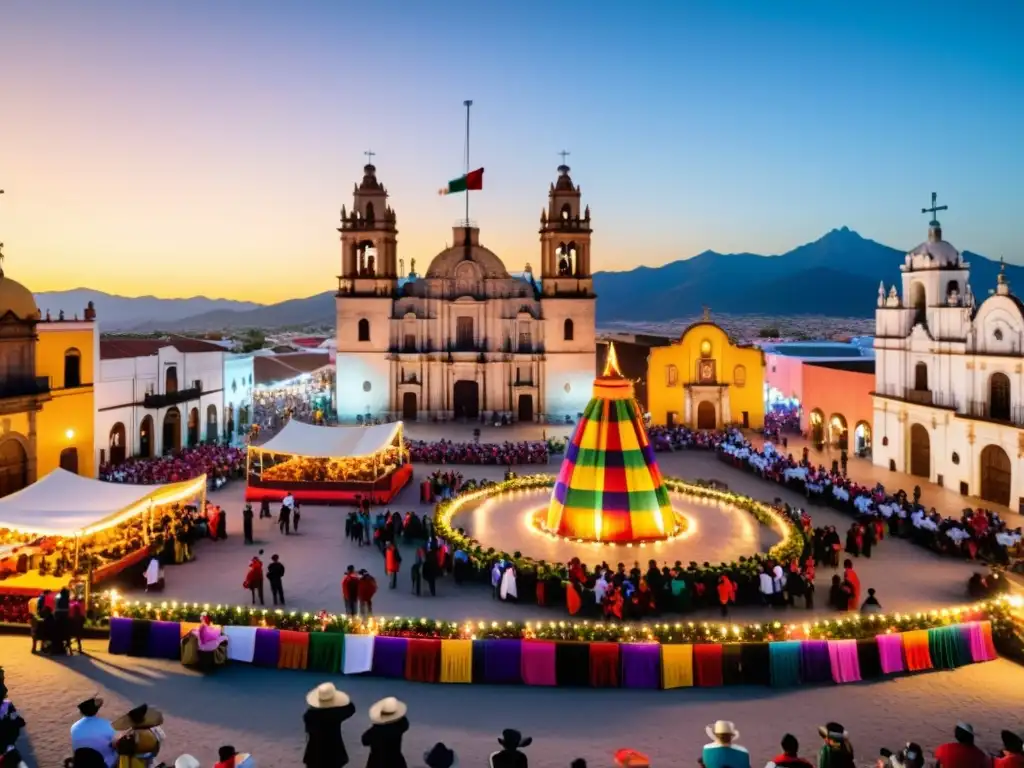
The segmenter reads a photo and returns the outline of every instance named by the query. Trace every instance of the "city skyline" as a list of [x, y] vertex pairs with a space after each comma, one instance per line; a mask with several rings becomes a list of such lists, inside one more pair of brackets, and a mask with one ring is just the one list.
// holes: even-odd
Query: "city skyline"
[[653, 4], [648, 15], [625, 15], [602, 3], [549, 20], [549, 6], [533, 2], [483, 10], [460, 0], [429, 9], [384, 1], [369, 15], [331, 4], [307, 3], [290, 13], [269, 3], [181, 4], [169, 9], [110, 2], [84, 9], [71, 3], [8, 10], [0, 38], [0, 69], [20, 73], [3, 95], [0, 143], [0, 232], [7, 274], [40, 291], [88, 287], [125, 295], [214, 296], [271, 302], [329, 291], [339, 270], [338, 212], [350, 199], [369, 150], [398, 216], [399, 256], [422, 271], [447, 242], [465, 203], [459, 194], [439, 199], [436, 189], [463, 171], [464, 98], [474, 99], [471, 162], [487, 169], [484, 191], [471, 193], [471, 217], [481, 226], [481, 240], [515, 272], [540, 258], [536, 224], [563, 150], [594, 216], [594, 271], [658, 265], [705, 251], [781, 253], [843, 225], [895, 248], [910, 249], [925, 237], [930, 192], [938, 191], [947, 236], [956, 246], [1019, 264], [1024, 258], [1013, 226], [1015, 181], [1024, 173], [1024, 157], [1012, 151], [1024, 127], [1024, 56], [1013, 44], [1024, 10], [1009, 1], [981, 12], [908, 2], [882, 16], [852, 7], [810, 8], [801, 3]]

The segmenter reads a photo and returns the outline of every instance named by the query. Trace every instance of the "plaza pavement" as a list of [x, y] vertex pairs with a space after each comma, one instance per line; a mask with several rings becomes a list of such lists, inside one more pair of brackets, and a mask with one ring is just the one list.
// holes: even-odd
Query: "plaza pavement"
[[[648, 752], [657, 768], [694, 765], [706, 738], [704, 727], [718, 719], [734, 720], [757, 768], [777, 753], [780, 736], [789, 731], [800, 739], [804, 754], [812, 759], [820, 742], [815, 728], [826, 721], [838, 720], [850, 731], [858, 766], [872, 766], [881, 746], [898, 749], [910, 739], [922, 744], [928, 753], [950, 737], [958, 719], [973, 723], [984, 750], [998, 749], [1000, 728], [1020, 728], [1024, 697], [1024, 670], [1007, 660], [877, 682], [785, 690], [748, 687], [648, 691], [432, 685], [365, 677], [334, 677], [331, 681], [350, 694], [359, 712], [343, 728], [352, 767], [365, 765], [366, 751], [358, 743], [372, 702], [393, 694], [408, 704], [411, 729], [403, 743], [410, 768], [420, 766], [422, 753], [440, 739], [456, 749], [465, 768], [484, 767], [502, 729], [513, 727], [535, 738], [528, 750], [533, 768], [568, 768], [571, 759], [584, 756], [592, 768], [609, 768], [613, 750], [629, 746]], [[114, 718], [143, 701], [164, 711], [167, 740], [161, 757], [169, 762], [188, 750], [205, 766], [213, 765], [219, 745], [229, 744], [255, 755], [260, 768], [294, 768], [302, 764], [304, 694], [323, 680], [315, 673], [234, 666], [205, 679], [173, 662], [107, 655], [101, 641], [86, 641], [87, 655], [58, 660], [30, 655], [27, 637], [0, 637], [0, 653], [12, 699], [28, 723], [24, 747], [32, 768], [57, 768], [69, 753], [68, 729], [78, 716], [74, 704], [98, 692], [107, 701], [102, 714]]]
[[[228, 540], [199, 542], [195, 562], [166, 568], [166, 592], [149, 597], [137, 590], [125, 593], [137, 599], [238, 605], [250, 602], [249, 593], [241, 587], [250, 558], [262, 547], [265, 562], [276, 552], [286, 567], [284, 586], [289, 610], [343, 612], [340, 581], [348, 563], [368, 570], [376, 576], [380, 587], [374, 605], [376, 615], [426, 617], [442, 619], [524, 620], [565, 618], [564, 610], [495, 602], [487, 586], [467, 585], [458, 588], [449, 577], [439, 579], [437, 597], [412, 595], [408, 571], [414, 561], [413, 549], [403, 546], [403, 562], [397, 590], [387, 589], [382, 557], [375, 547], [357, 547], [343, 537], [346, 508], [303, 506], [300, 535], [282, 536], [272, 520], [253, 520], [257, 545], [245, 546], [241, 536], [242, 484], [233, 482], [210, 497], [228, 511]], [[966, 582], [970, 574], [984, 566], [938, 556], [908, 542], [888, 538], [874, 549], [872, 558], [858, 558], [856, 564], [864, 591], [873, 586], [885, 611], [917, 611], [965, 603]], [[658, 455], [664, 474], [691, 479], [716, 479], [727, 483], [732, 490], [769, 502], [778, 497], [800, 507], [805, 501], [801, 495], [719, 462], [711, 452], [685, 451]], [[817, 572], [814, 616], [829, 615], [827, 596], [832, 570], [823, 568]], [[809, 508], [815, 525], [834, 524], [844, 533], [852, 521], [846, 516], [825, 507]], [[419, 502], [418, 481], [406, 488], [391, 509], [431, 511]], [[469, 477], [501, 478], [504, 467], [454, 467]], [[759, 607], [743, 607], [733, 610], [734, 617], [752, 620], [780, 615]], [[788, 609], [783, 613], [796, 621], [809, 615], [804, 609]], [[416, 477], [421, 478], [435, 467], [415, 464]], [[520, 471], [556, 471], [553, 463], [550, 468], [534, 466], [520, 467]], [[711, 542], [716, 532], [703, 523], [701, 535]], [[654, 550], [636, 550], [638, 559], [646, 560]], [[593, 563], [593, 549], [584, 549], [584, 560]], [[483, 541], [501, 549], [509, 542], [491, 542]], [[264, 597], [270, 604], [269, 586]]]

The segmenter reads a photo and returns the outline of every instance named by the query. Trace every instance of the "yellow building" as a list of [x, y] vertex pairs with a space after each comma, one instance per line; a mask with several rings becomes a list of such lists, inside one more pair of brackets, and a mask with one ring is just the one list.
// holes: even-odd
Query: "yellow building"
[[686, 328], [679, 340], [669, 346], [652, 348], [648, 358], [647, 380], [648, 406], [653, 424], [664, 425], [682, 424], [695, 429], [721, 429], [729, 424], [761, 429], [764, 418], [764, 356], [759, 348], [735, 344], [722, 328], [711, 322], [705, 312], [705, 319]]
[[58, 467], [89, 477], [95, 476], [93, 457], [94, 407], [93, 380], [97, 369], [98, 335], [93, 306], [85, 308], [80, 320], [77, 314], [69, 318], [61, 311], [56, 319], [41, 316], [31, 292], [23, 285], [5, 276], [0, 267], [0, 497], [19, 490]]

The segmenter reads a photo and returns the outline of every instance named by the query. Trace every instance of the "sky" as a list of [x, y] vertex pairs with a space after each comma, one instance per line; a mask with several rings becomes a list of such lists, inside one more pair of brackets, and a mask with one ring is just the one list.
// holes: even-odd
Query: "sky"
[[38, 292], [85, 286], [124, 295], [211, 296], [272, 302], [334, 289], [340, 264], [337, 221], [370, 151], [397, 215], [400, 258], [416, 258], [419, 273], [451, 239], [451, 225], [463, 215], [461, 196], [438, 197], [437, 189], [464, 171], [465, 99], [472, 99], [471, 164], [485, 167], [485, 189], [471, 196], [471, 217], [481, 226], [481, 238], [514, 272], [539, 261], [538, 220], [563, 149], [593, 214], [593, 269], [619, 270], [683, 259], [705, 251], [781, 253], [843, 225], [895, 248], [910, 249], [926, 236], [930, 192], [938, 191], [946, 237], [960, 248], [1021, 264], [1019, 183], [1024, 176], [1024, 2], [708, 0], [585, 3], [380, 0], [374, 3], [180, 0], [167, 3], [8, 0], [0, 13], [0, 197], [0, 230], [6, 273]]

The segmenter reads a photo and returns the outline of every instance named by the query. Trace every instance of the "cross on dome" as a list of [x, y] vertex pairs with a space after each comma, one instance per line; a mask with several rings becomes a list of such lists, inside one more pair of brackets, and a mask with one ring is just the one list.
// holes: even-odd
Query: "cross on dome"
[[937, 192], [931, 192], [931, 207], [922, 209], [922, 214], [929, 213], [932, 215], [932, 219], [930, 223], [931, 226], [939, 226], [936, 215], [938, 211], [948, 210], [948, 205], [937, 206]]

